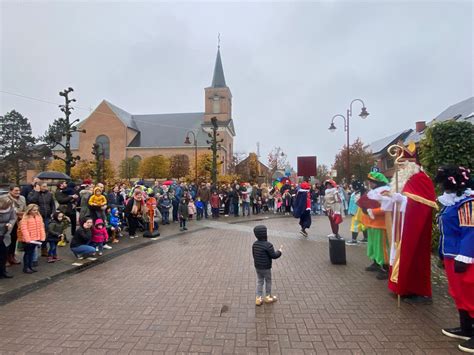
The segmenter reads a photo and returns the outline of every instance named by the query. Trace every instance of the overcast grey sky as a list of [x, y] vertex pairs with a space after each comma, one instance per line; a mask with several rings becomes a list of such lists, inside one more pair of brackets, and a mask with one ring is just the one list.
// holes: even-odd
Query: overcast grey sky
[[[243, 2], [190, 2], [186, 3], [38, 1], [33, 3], [1, 1], [1, 90], [60, 103], [59, 91], [72, 85], [79, 106], [95, 108], [103, 98], [133, 114], [204, 111], [204, 87], [210, 86], [216, 52], [217, 33], [221, 32], [221, 53], [227, 84], [233, 93], [233, 116], [237, 134], [234, 149], [248, 152], [256, 150], [256, 143], [260, 142], [263, 163], [269, 150], [279, 144], [295, 166], [297, 155], [317, 155], [320, 162], [331, 164], [335, 155], [345, 142], [342, 121], [335, 121], [339, 129], [333, 135], [327, 131], [332, 116], [344, 112], [353, 98], [363, 98], [371, 115], [363, 122], [357, 115], [361, 107], [355, 103], [355, 115], [351, 122], [351, 142], [360, 137], [366, 143], [414, 126], [417, 120], [430, 120], [448, 106], [473, 95], [473, 2], [413, 2], [351, 1], [255, 3]], [[35, 134], [43, 133], [49, 123], [60, 115], [57, 106], [0, 93], [0, 110], [2, 114], [14, 109], [30, 118]], [[89, 111], [77, 110], [74, 117], [84, 119]]]

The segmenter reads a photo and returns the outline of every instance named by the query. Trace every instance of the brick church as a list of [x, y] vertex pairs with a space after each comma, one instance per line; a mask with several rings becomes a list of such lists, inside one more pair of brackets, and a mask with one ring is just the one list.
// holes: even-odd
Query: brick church
[[95, 142], [104, 150], [105, 158], [111, 160], [116, 169], [125, 158], [141, 159], [156, 155], [162, 155], [169, 157], [178, 154], [184, 154], [188, 155], [192, 170], [194, 166], [194, 147], [193, 134], [188, 135], [192, 144], [185, 144], [187, 132], [192, 131], [196, 135], [198, 150], [198, 154], [210, 152], [206, 142], [209, 138], [207, 133], [212, 127], [211, 118], [216, 117], [218, 121], [219, 137], [224, 140], [221, 144], [219, 155], [223, 163], [221, 167], [222, 173], [226, 174], [232, 160], [235, 132], [232, 117], [232, 94], [226, 83], [219, 49], [218, 48], [211, 87], [204, 88], [204, 112], [160, 114], [146, 114], [134, 115], [104, 99], [86, 119], [79, 123], [80, 129], [85, 129], [87, 133], [77, 133], [73, 135], [71, 145], [74, 154], [80, 155], [81, 159], [93, 160], [92, 147]]

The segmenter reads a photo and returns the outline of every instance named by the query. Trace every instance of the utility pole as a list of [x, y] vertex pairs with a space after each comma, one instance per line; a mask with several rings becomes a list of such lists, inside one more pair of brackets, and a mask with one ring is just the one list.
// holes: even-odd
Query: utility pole
[[212, 145], [208, 148], [212, 151], [212, 159], [211, 178], [213, 186], [217, 186], [217, 159], [218, 157], [217, 152], [221, 147], [220, 143], [221, 143], [225, 140], [216, 138], [220, 135], [217, 133], [218, 127], [217, 120], [216, 116], [211, 118], [212, 128], [212, 134], [208, 132], [208, 135], [211, 139], [211, 141], [207, 140], [206, 143]]

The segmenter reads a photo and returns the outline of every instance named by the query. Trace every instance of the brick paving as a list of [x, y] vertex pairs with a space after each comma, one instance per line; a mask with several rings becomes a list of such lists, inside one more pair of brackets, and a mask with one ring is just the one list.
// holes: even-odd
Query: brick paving
[[[429, 306], [412, 306], [404, 303], [398, 310], [396, 300], [388, 293], [385, 282], [376, 280], [373, 274], [362, 271], [367, 264], [364, 246], [347, 247], [348, 265], [336, 266], [329, 264], [326, 236], [329, 232], [326, 218], [317, 218], [307, 241], [299, 236], [295, 218], [265, 220], [270, 232], [270, 239], [276, 246], [284, 244], [284, 255], [274, 263], [274, 293], [280, 298], [276, 304], [255, 307], [255, 274], [252, 263], [251, 248], [254, 238], [251, 232], [257, 221], [230, 225], [223, 220], [203, 222], [208, 229], [180, 235], [126, 254], [33, 292], [0, 308], [0, 353], [146, 354], [177, 353], [300, 354], [376, 354], [383, 353], [396, 354], [419, 353], [436, 354], [457, 353], [457, 342], [440, 335], [441, 326], [456, 325], [456, 310], [446, 293], [445, 283], [435, 289], [434, 304]], [[346, 221], [342, 229], [349, 229]]]

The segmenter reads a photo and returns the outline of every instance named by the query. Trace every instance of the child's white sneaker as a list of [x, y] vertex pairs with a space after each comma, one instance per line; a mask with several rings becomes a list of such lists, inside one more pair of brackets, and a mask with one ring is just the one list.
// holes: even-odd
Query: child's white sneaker
[[268, 295], [264, 298], [264, 302], [267, 303], [272, 303], [277, 301], [277, 297], [275, 296]]

